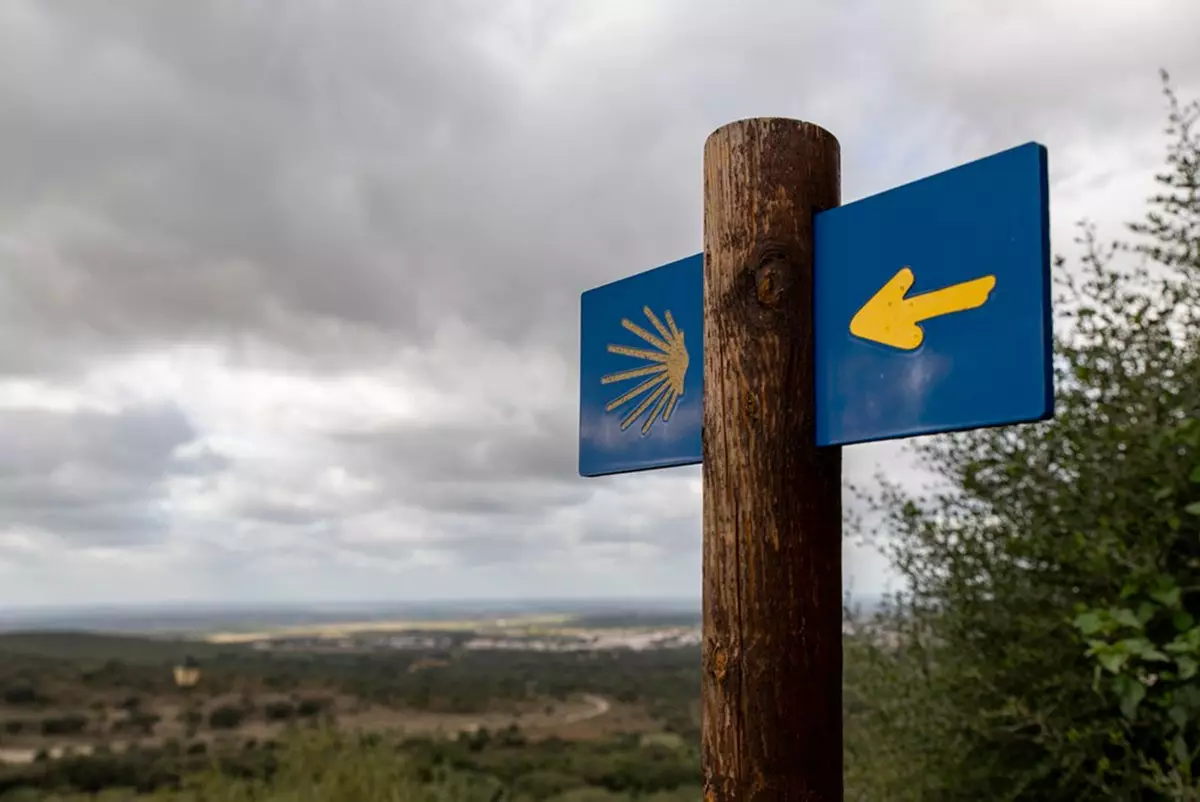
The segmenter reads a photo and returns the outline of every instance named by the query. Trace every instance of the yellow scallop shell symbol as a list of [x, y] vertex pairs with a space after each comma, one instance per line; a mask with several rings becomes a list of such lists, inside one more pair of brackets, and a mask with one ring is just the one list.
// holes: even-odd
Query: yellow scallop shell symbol
[[647, 305], [643, 310], [644, 315], [661, 337], [657, 336], [627, 319], [620, 321], [623, 327], [650, 345], [653, 349], [637, 348], [614, 344], [607, 345], [608, 352], [643, 360], [642, 366], [606, 375], [600, 380], [606, 385], [643, 377], [649, 377], [631, 389], [610, 401], [605, 408], [606, 412], [612, 412], [632, 402], [638, 401], [621, 422], [621, 430], [627, 430], [640, 416], [647, 415], [641, 426], [641, 434], [647, 434], [656, 420], [668, 421], [683, 391], [689, 360], [683, 333], [676, 325], [669, 310], [664, 313], [666, 326]]

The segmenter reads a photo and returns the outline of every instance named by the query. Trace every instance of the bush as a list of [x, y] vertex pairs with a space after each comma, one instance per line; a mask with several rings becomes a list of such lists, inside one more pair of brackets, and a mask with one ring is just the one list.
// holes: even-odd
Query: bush
[[17, 706], [33, 705], [38, 703], [43, 700], [35, 687], [29, 683], [21, 682], [12, 684], [6, 687], [3, 694], [3, 699], [6, 704]]
[[245, 712], [239, 707], [227, 705], [214, 709], [209, 715], [208, 720], [209, 726], [215, 729], [235, 729], [241, 725], [245, 717]]
[[267, 703], [264, 708], [264, 714], [267, 720], [274, 721], [289, 720], [295, 715], [297, 711], [295, 706], [288, 702], [284, 701], [276, 701]]
[[148, 712], [140, 712], [132, 714], [129, 718], [129, 725], [147, 735], [152, 734], [156, 726], [161, 720], [161, 716], [157, 714]]
[[301, 699], [296, 708], [296, 715], [306, 718], [316, 716], [328, 708], [330, 704], [328, 700], [312, 698]]
[[67, 714], [56, 717], [49, 717], [42, 720], [40, 727], [42, 735], [72, 735], [80, 733], [86, 728], [88, 721], [86, 716], [79, 714]]
[[514, 792], [520, 796], [535, 799], [546, 799], [579, 788], [583, 785], [583, 781], [575, 776], [561, 772], [544, 770], [535, 770], [523, 775], [516, 780], [513, 786]]

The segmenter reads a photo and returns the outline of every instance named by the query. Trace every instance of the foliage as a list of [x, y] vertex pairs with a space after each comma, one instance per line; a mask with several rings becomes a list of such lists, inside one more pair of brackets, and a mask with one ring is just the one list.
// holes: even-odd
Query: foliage
[[4, 703], [13, 706], [31, 706], [41, 704], [49, 701], [39, 693], [35, 685], [28, 681], [16, 680], [4, 688], [2, 698]]
[[180, 747], [136, 750], [121, 754], [106, 753], [36, 763], [0, 774], [0, 801], [20, 796], [36, 802], [51, 788], [73, 793], [126, 790], [120, 798], [177, 802], [231, 802], [254, 799], [262, 802], [386, 800], [445, 800], [449, 802], [532, 802], [599, 799], [623, 802], [636, 798], [664, 802], [698, 797], [698, 753], [693, 749], [644, 748], [634, 740], [620, 738], [587, 743], [556, 741], [528, 742], [513, 731], [448, 740], [421, 739], [399, 742], [378, 736], [356, 735], [324, 727], [292, 731], [282, 744], [230, 751], [211, 757]]
[[847, 742], [854, 799], [1196, 800], [1196, 753], [1200, 743], [1200, 650], [1200, 220], [1200, 105], [1179, 103], [1164, 76], [1169, 112], [1167, 167], [1144, 220], [1132, 226], [1130, 241], [1101, 246], [1092, 226], [1081, 229], [1082, 263], [1072, 271], [1056, 260], [1060, 315], [1066, 324], [1056, 337], [1056, 417], [1045, 424], [977, 431], [919, 441], [914, 448], [924, 467], [944, 482], [917, 494], [885, 479], [862, 496], [893, 537], [885, 547], [908, 584], [876, 622], [894, 641], [865, 638], [854, 642], [846, 658], [857, 674], [850, 715], [856, 739]]
[[[671, 726], [687, 737], [699, 736], [687, 707], [695, 698], [699, 680], [698, 648], [630, 653], [561, 653], [464, 650], [438, 654], [405, 650], [371, 653], [271, 654], [244, 648], [201, 649], [202, 644], [67, 633], [25, 633], [18, 635], [0, 635], [0, 689], [13, 684], [28, 686], [32, 676], [39, 679], [38, 699], [53, 698], [56, 705], [86, 708], [98, 694], [111, 694], [122, 699], [136, 694], [147, 705], [151, 699], [214, 699], [240, 693], [275, 695], [284, 690], [300, 697], [322, 698], [342, 694], [375, 704], [440, 713], [479, 713], [531, 699], [563, 699], [583, 691], [654, 707], [652, 715], [672, 718]], [[174, 686], [171, 669], [188, 649], [203, 654], [203, 685], [187, 695]], [[433, 669], [411, 672], [407, 669], [422, 659], [437, 656], [450, 664]]]
[[266, 704], [264, 708], [264, 715], [268, 721], [284, 721], [289, 720], [295, 716], [297, 711], [295, 706], [289, 702], [285, 701], [273, 701]]
[[[63, 800], [65, 794], [105, 792], [120, 800], [167, 799], [319, 799], [282, 768], [299, 753], [297, 743], [324, 743], [326, 768], [317, 787], [331, 799], [354, 798], [358, 785], [338, 772], [385, 770], [403, 799], [444, 798], [461, 787], [502, 789], [508, 802], [582, 798], [586, 794], [606, 799], [695, 799], [699, 794], [698, 736], [666, 736], [644, 742], [634, 735], [587, 741], [535, 740], [515, 725], [463, 734], [457, 738], [415, 738], [403, 741], [388, 735], [357, 736], [332, 730], [329, 713], [336, 707], [350, 715], [356, 703], [344, 699], [347, 687], [361, 688], [365, 703], [388, 697], [403, 704], [416, 689], [426, 692], [429, 707], [441, 710], [492, 708], [498, 715], [520, 721], [510, 703], [526, 699], [553, 712], [561, 707], [551, 700], [589, 691], [640, 706], [674, 730], [696, 733], [700, 662], [697, 648], [651, 652], [619, 651], [590, 653], [377, 651], [369, 654], [240, 652], [206, 658], [204, 686], [185, 693], [172, 686], [169, 660], [118, 660], [97, 650], [98, 641], [88, 639], [86, 655], [74, 659], [69, 641], [58, 636], [51, 655], [24, 653], [0, 661], [0, 684], [35, 675], [56, 700], [54, 710], [5, 710], [4, 720], [28, 722], [15, 747], [29, 748], [62, 746], [63, 740], [39, 734], [40, 718], [79, 709], [92, 715], [83, 744], [114, 737], [113, 749], [0, 767], [0, 792], [42, 800]], [[239, 728], [251, 719], [281, 739], [281, 747], [269, 740], [256, 744], [234, 729], [207, 731], [207, 715], [239, 717]], [[131, 749], [121, 746], [143, 721], [158, 734]], [[446, 658], [450, 664], [411, 673], [406, 668], [421, 659]], [[270, 676], [291, 688], [288, 698], [271, 687]], [[287, 714], [310, 723], [291, 731]], [[406, 707], [387, 713], [402, 722]]]
[[44, 718], [39, 725], [42, 735], [72, 735], [80, 733], [87, 727], [88, 719], [85, 715], [74, 713]]
[[234, 729], [240, 726], [246, 715], [245, 711], [240, 707], [229, 705], [222, 705], [211, 711], [208, 716], [208, 725], [214, 729]]
[[304, 698], [296, 706], [295, 711], [298, 716], [303, 717], [310, 717], [315, 716], [328, 708], [330, 704], [329, 700], [312, 698]]

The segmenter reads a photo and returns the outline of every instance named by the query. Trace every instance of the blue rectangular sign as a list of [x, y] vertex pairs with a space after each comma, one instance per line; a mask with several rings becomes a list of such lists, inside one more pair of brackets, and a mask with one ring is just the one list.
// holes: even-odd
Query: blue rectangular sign
[[[1052, 341], [1047, 156], [1041, 144], [1030, 143], [814, 216], [814, 288], [816, 444], [840, 445], [1040, 420], [1053, 415]], [[579, 472], [585, 477], [699, 463], [701, 459], [703, 359], [703, 258], [698, 254], [589, 291], [582, 295], [580, 430]]]
[[699, 254], [584, 292], [581, 299], [581, 372], [579, 472], [584, 477], [700, 463], [701, 457], [703, 358], [703, 259]]
[[814, 290], [817, 445], [847, 444], [1040, 420], [1053, 415], [1053, 395], [1047, 154], [1041, 145], [1031, 142], [815, 216]]

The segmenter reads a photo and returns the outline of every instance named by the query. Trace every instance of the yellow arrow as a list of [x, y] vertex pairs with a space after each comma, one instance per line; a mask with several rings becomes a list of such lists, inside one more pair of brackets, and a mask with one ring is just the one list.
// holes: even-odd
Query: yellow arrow
[[904, 350], [913, 350], [921, 345], [925, 332], [916, 324], [925, 320], [982, 306], [987, 300], [996, 282], [995, 276], [987, 276], [907, 298], [906, 294], [914, 282], [914, 274], [907, 265], [899, 271], [869, 300], [861, 307], [850, 322], [850, 331], [854, 336]]

